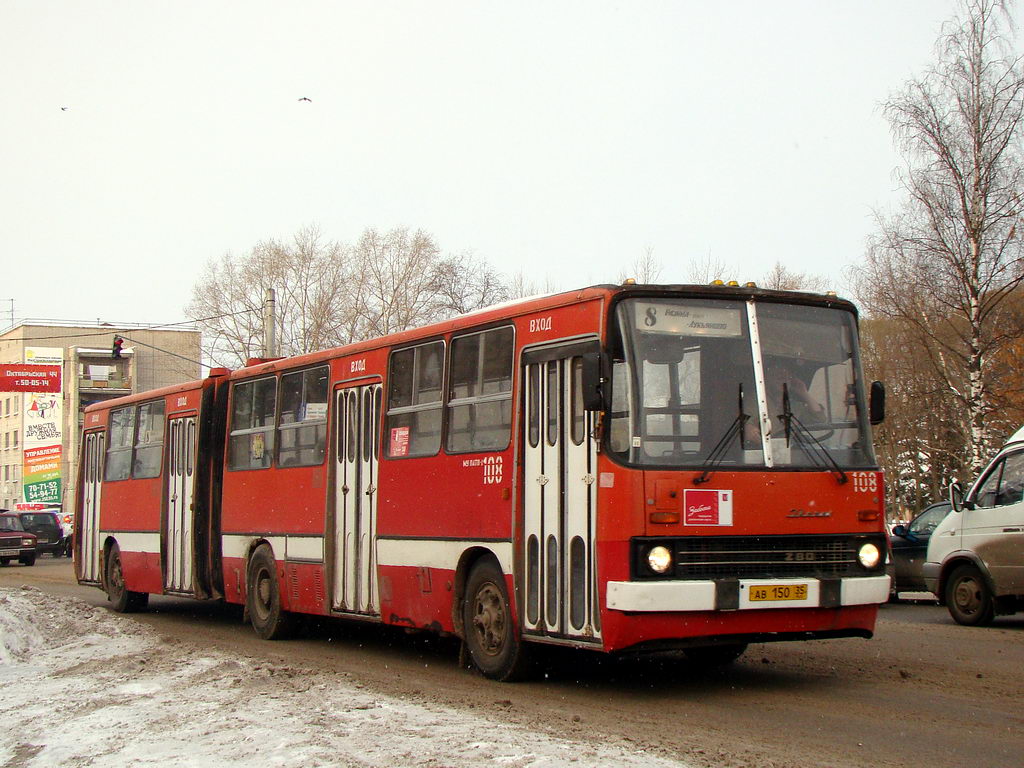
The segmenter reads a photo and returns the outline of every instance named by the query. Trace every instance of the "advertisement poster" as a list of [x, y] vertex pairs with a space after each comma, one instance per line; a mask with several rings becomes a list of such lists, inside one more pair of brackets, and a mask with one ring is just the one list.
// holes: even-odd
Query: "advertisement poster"
[[[63, 393], [59, 390], [55, 392], [34, 392], [23, 395], [23, 496], [25, 502], [59, 505], [62, 499], [61, 463], [62, 459]], [[59, 348], [25, 348], [25, 362], [30, 363], [63, 366], [63, 351]]]
[[689, 490], [684, 490], [684, 525], [691, 526], [733, 526], [732, 490]]

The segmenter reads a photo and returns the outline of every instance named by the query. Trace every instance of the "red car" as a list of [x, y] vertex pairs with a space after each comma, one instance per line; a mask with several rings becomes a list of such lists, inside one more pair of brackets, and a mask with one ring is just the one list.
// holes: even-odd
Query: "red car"
[[5, 513], [0, 515], [0, 564], [6, 565], [16, 558], [21, 563], [27, 566], [35, 565], [37, 539], [36, 535], [25, 530], [19, 515]]

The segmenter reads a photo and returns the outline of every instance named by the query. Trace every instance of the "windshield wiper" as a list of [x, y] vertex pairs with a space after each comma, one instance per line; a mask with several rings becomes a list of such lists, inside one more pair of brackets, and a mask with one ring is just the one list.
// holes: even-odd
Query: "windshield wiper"
[[741, 435], [749, 415], [744, 412], [743, 403], [743, 386], [741, 381], [738, 386], [738, 413], [726, 432], [709, 455], [704, 469], [701, 475], [694, 479], [696, 486], [707, 481], [714, 469], [724, 461], [729, 447], [736, 436]]
[[816, 465], [835, 473], [840, 484], [846, 483], [848, 479], [847, 475], [839, 466], [831, 454], [799, 419], [791, 410], [788, 385], [783, 383], [783, 413], [778, 416], [784, 422], [786, 445], [790, 445], [791, 437], [795, 438], [795, 442]]

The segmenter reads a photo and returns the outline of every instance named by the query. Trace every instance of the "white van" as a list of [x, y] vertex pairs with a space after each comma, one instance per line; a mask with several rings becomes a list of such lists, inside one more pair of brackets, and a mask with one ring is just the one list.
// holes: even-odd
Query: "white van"
[[996, 614], [1011, 614], [1024, 608], [1024, 426], [1016, 432], [983, 472], [965, 495], [958, 482], [950, 485], [950, 499], [953, 510], [932, 533], [928, 546], [923, 572], [926, 588], [936, 594], [958, 623], [973, 626], [989, 624]]

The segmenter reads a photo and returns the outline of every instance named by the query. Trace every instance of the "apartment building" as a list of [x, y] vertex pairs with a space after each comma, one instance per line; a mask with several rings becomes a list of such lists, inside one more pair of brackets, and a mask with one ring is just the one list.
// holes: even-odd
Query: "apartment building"
[[[60, 393], [0, 392], [0, 508], [13, 508], [15, 504], [26, 501], [65, 505], [70, 512], [77, 476], [82, 414], [86, 406], [99, 401], [200, 378], [200, 333], [192, 328], [154, 329], [140, 326], [43, 320], [27, 320], [0, 333], [0, 364], [37, 363], [62, 366], [62, 389]], [[119, 359], [112, 356], [115, 336], [123, 339]]]

